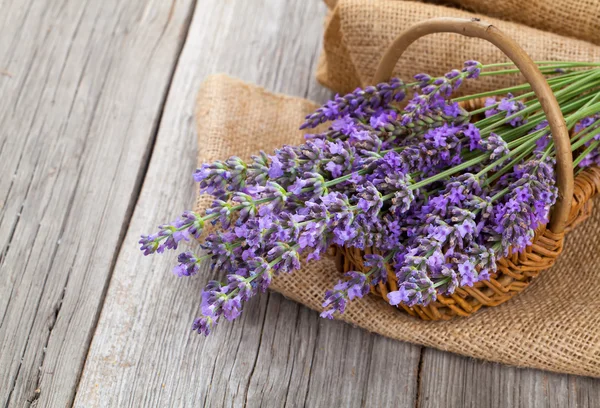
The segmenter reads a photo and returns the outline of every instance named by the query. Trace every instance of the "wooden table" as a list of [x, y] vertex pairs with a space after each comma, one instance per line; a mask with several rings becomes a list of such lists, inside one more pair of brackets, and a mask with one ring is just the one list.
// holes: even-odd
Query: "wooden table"
[[190, 176], [195, 166], [194, 100], [200, 83], [211, 73], [224, 72], [278, 91], [323, 102], [330, 94], [315, 82], [314, 75], [326, 9], [320, 0], [181, 0], [171, 3], [162, 0], [6, 0], [0, 3], [0, 264], [0, 406], [15, 407], [175, 406], [440, 407], [600, 407], [600, 380], [500, 366], [383, 338], [342, 323], [320, 320], [317, 313], [273, 293], [254, 300], [235, 324], [223, 324], [207, 339], [190, 331], [204, 277], [188, 280], [178, 279], [169, 272], [175, 255], [144, 258], [138, 249], [138, 237], [193, 205], [194, 185]]

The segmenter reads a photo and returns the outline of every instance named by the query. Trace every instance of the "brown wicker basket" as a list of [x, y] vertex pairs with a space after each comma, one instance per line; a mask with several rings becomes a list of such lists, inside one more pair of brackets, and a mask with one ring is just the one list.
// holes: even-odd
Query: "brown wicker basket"
[[[596, 167], [587, 169], [574, 179], [569, 135], [558, 104], [544, 77], [530, 58], [515, 42], [493, 26], [481, 23], [478, 19], [435, 18], [415, 25], [403, 32], [388, 49], [381, 61], [374, 79], [374, 83], [383, 82], [390, 78], [395, 65], [407, 47], [421, 37], [432, 33], [451, 32], [487, 40], [502, 50], [515, 64], [528, 81], [539, 100], [546, 115], [557, 151], [556, 171], [559, 196], [552, 210], [550, 222], [537, 230], [531, 246], [521, 253], [512, 254], [497, 262], [497, 272], [492, 275], [489, 281], [475, 283], [472, 287], [460, 287], [450, 296], [438, 295], [437, 300], [426, 306], [409, 307], [400, 303], [398, 308], [424, 320], [448, 320], [458, 316], [466, 317], [485, 306], [498, 306], [525, 289], [540, 272], [551, 267], [563, 250], [564, 234], [589, 216], [592, 208], [591, 198], [600, 191], [600, 169]], [[342, 273], [352, 270], [367, 272], [363, 264], [364, 254], [377, 253], [376, 249], [368, 248], [363, 251], [357, 248], [333, 247], [337, 266]], [[388, 264], [388, 281], [371, 288], [372, 293], [387, 300], [387, 294], [398, 289], [397, 280], [392, 268]]]

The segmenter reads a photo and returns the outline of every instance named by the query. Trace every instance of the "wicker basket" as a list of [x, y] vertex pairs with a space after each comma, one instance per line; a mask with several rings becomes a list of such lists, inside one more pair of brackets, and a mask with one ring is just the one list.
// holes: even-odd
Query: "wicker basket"
[[[600, 191], [600, 169], [596, 167], [587, 169], [574, 179], [569, 135], [558, 104], [544, 77], [530, 58], [515, 42], [493, 26], [481, 23], [476, 19], [470, 20], [450, 18], [436, 18], [414, 25], [399, 36], [387, 51], [381, 61], [374, 79], [374, 83], [383, 82], [390, 78], [395, 65], [407, 47], [421, 37], [433, 33], [450, 32], [487, 40], [502, 50], [515, 64], [528, 81], [539, 100], [548, 120], [557, 152], [556, 174], [559, 196], [552, 210], [550, 222], [537, 230], [531, 246], [521, 253], [514, 253], [498, 261], [496, 273], [492, 274], [490, 281], [478, 282], [471, 287], [460, 287], [450, 296], [438, 295], [437, 300], [426, 306], [409, 307], [400, 303], [398, 308], [424, 320], [449, 320], [457, 316], [467, 317], [484, 306], [496, 306], [505, 302], [525, 289], [540, 272], [551, 267], [563, 250], [564, 234], [589, 216], [592, 208], [591, 198]], [[377, 253], [376, 249], [368, 248], [363, 251], [357, 248], [333, 247], [337, 266], [342, 273], [352, 270], [367, 272], [362, 260], [365, 254]], [[398, 289], [397, 280], [392, 268], [388, 265], [388, 281], [371, 288], [372, 293], [387, 300], [387, 294]]]

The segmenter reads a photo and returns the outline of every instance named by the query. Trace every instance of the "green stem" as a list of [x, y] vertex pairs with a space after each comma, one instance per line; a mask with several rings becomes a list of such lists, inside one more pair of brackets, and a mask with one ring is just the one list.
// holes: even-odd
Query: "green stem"
[[[387, 256], [383, 258], [384, 263], [388, 263], [398, 251], [394, 250], [392, 252], [391, 250]], [[378, 268], [374, 267], [370, 269], [365, 275], [367, 278], [374, 273], [377, 269]]]
[[[600, 128], [596, 128], [592, 131], [588, 132], [586, 136], [581, 138], [576, 142], [571, 145], [571, 150], [574, 151], [581, 147], [594, 138], [600, 134]], [[600, 124], [600, 120], [598, 120], [591, 125], [590, 128], [595, 125]]]
[[[509, 142], [520, 137], [526, 132], [533, 128], [547, 118], [543, 111], [533, 115], [528, 118], [528, 123], [515, 128], [503, 131], [498, 131], [497, 134], [502, 137], [505, 141]], [[573, 102], [568, 103], [561, 106], [561, 113], [565, 116], [581, 108], [592, 96], [591, 95], [579, 99]], [[477, 127], [479, 122], [475, 122]]]
[[596, 142], [590, 144], [590, 145], [574, 160], [573, 165], [574, 170], [584, 158], [589, 154], [600, 146], [600, 141], [594, 141]]
[[[583, 78], [555, 93], [556, 98], [559, 99], [562, 95], [565, 99], [570, 96], [574, 96], [597, 86], [596, 80], [591, 86], [589, 80], [592, 78], [600, 77], [600, 69], [592, 75], [590, 75]], [[481, 130], [481, 133], [487, 135], [494, 129], [506, 123], [515, 118], [524, 116], [525, 114], [541, 108], [541, 104], [539, 101], [535, 101], [534, 103], [522, 110], [512, 115], [506, 117], [489, 125]], [[481, 124], [486, 123], [484, 119]], [[492, 119], [492, 117], [486, 119]]]
[[[481, 76], [503, 75], [510, 74], [517, 74], [522, 72], [518, 67], [513, 69], [508, 69], [493, 71], [489, 71], [483, 72], [479, 75]], [[551, 65], [540, 67], [538, 67], [543, 74], [550, 74], [557, 73], [556, 69], [572, 68], [573, 66], [566, 65], [562, 64], [554, 64], [556, 65]]]
[[[568, 80], [558, 81], [556, 82], [552, 81], [548, 81], [552, 90], [558, 89], [566, 85], [574, 82], [579, 77], [575, 77], [575, 79], [571, 78]], [[514, 101], [526, 99], [530, 97], [535, 96], [535, 92], [532, 91], [512, 98], [507, 101]], [[471, 115], [482, 113], [491, 108], [497, 107], [501, 103], [499, 102], [470, 112]], [[506, 88], [505, 89], [496, 91], [492, 91], [491, 95], [500, 95], [515, 92], [515, 89]], [[524, 87], [524, 89], [531, 88], [531, 84], [527, 84], [519, 87]], [[459, 97], [453, 100], [458, 102]]]
[[[236, 287], [233, 291], [230, 292], [223, 296], [224, 299], [229, 299], [233, 297], [239, 293], [239, 288]], [[257, 274], [255, 275], [250, 276], [243, 280], [247, 283], [251, 283], [252, 282], [262, 275]], [[283, 254], [272, 261], [268, 264], [270, 268], [271, 268], [283, 259]], [[290, 247], [291, 250], [296, 250], [300, 248], [299, 244], [295, 244]], [[272, 274], [270, 271], [270, 275], [272, 276]]]
[[518, 164], [522, 160], [530, 153], [528, 151], [524, 151], [516, 157], [514, 158], [508, 163], [500, 170], [488, 178], [486, 180], [481, 186], [484, 187], [490, 185], [495, 181], [505, 174], [513, 169], [514, 165]]
[[[409, 187], [410, 190], [415, 190], [422, 187], [450, 176], [467, 168], [480, 163], [484, 160], [491, 154], [485, 153], [480, 156], [464, 162], [454, 167], [441, 172], [436, 175], [420, 181], [414, 184]], [[394, 197], [394, 192], [383, 197], [384, 200]]]
[[600, 101], [599, 103], [595, 103], [586, 107], [586, 108], [579, 110], [578, 112], [573, 115], [571, 115], [571, 119], [574, 123], [588, 116], [594, 115], [600, 111]]
[[507, 157], [513, 157], [518, 153], [524, 151], [529, 154], [533, 149], [532, 147], [534, 146], [536, 141], [539, 137], [531, 137], [523, 143], [513, 150], [512, 150], [506, 155], [502, 157], [485, 167], [484, 169], [477, 173], [476, 177], [480, 177], [500, 164], [505, 161]]
[[451, 280], [451, 277], [446, 277], [441, 280], [437, 282], [432, 286], [435, 288], [436, 288], [445, 284]]
[[[585, 67], [600, 66], [600, 63], [585, 62], [571, 61], [534, 61], [535, 65], [559, 64], [568, 65], [568, 67]], [[513, 66], [515, 65], [514, 62], [506, 62], [502, 63], [498, 63], [488, 64], [484, 66], [487, 68]]]

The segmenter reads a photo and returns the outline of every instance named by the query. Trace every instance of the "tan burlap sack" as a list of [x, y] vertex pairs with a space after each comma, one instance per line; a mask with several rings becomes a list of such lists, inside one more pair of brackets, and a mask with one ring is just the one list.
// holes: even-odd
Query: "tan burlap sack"
[[551, 32], [592, 42], [600, 45], [600, 2], [596, 0], [447, 0], [451, 3], [478, 13], [508, 21], [517, 22], [546, 31]]
[[[566, 248], [555, 267], [542, 273], [526, 291], [503, 305], [482, 310], [470, 317], [446, 322], [426, 322], [412, 318], [381, 300], [371, 296], [350, 304], [342, 319], [350, 323], [391, 338], [416, 343], [473, 357], [519, 366], [525, 366], [560, 372], [600, 377], [600, 257], [600, 210], [567, 237]], [[302, 134], [297, 129], [305, 115], [316, 108], [310, 101], [270, 93], [258, 87], [222, 75], [212, 77], [202, 86], [197, 102], [198, 162], [203, 163], [236, 155], [247, 158], [262, 149], [268, 151], [285, 144], [297, 144], [302, 142]], [[275, 278], [272, 288], [280, 293], [313, 309], [319, 310], [325, 289], [332, 287], [340, 277], [331, 259], [305, 264], [300, 272]], [[199, 198], [197, 211], [205, 211], [207, 200]]]
[[[427, 3], [445, 3], [452, 4], [467, 10], [506, 21], [516, 22], [545, 31], [588, 41], [600, 45], [600, 3], [596, 0], [447, 0], [443, 1], [437, 0], [422, 0]], [[339, 0], [323, 0], [329, 8], [333, 9]]]
[[[323, 49], [320, 59], [317, 77], [322, 84], [340, 93], [348, 93], [358, 86], [369, 85], [380, 59], [387, 47], [401, 31], [415, 23], [429, 18], [447, 16], [452, 17], [477, 18], [496, 25], [513, 38], [536, 60], [600, 61], [600, 47], [585, 41], [565, 37], [525, 26], [471, 13], [453, 8], [409, 1], [387, 0], [340, 0], [326, 21]], [[406, 80], [418, 72], [441, 74], [452, 68], [460, 68], [465, 60], [476, 59], [484, 63], [507, 61], [503, 54], [491, 44], [479, 39], [470, 39], [457, 34], [436, 34], [420, 39], [408, 49], [397, 66], [395, 74]], [[497, 77], [489, 77], [479, 81], [464, 83], [463, 92], [474, 91], [520, 83], [524, 80], [517, 75]]]

